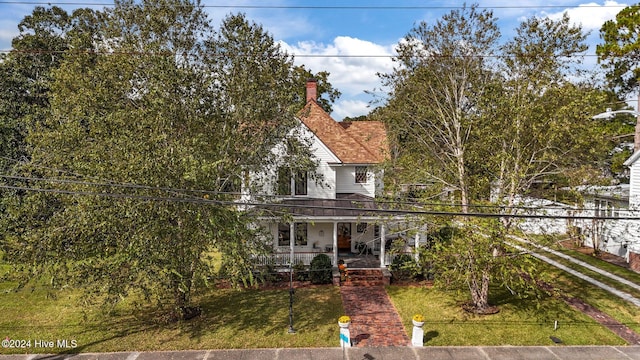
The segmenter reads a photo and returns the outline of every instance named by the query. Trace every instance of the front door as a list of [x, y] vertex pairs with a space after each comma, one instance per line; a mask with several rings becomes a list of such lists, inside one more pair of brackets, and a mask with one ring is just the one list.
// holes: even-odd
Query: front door
[[346, 251], [351, 252], [351, 223], [337, 223], [338, 241], [338, 250]]

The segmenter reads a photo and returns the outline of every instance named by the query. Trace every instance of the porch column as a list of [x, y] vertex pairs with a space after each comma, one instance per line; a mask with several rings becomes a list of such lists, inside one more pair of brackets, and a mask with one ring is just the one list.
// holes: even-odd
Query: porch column
[[415, 240], [416, 248], [416, 261], [420, 261], [420, 255], [418, 251], [419, 249], [420, 251], [420, 235], [422, 234], [426, 234], [427, 232], [427, 226], [426, 224], [419, 227], [417, 234], [416, 232], [416, 242]]
[[337, 222], [333, 222], [333, 266], [337, 266], [338, 264], [338, 237], [337, 226]]
[[293, 264], [294, 258], [294, 253], [295, 235], [296, 237], [295, 228], [295, 222], [293, 222], [289, 224], [290, 228], [290, 259], [291, 267], [293, 267], [294, 263]]
[[275, 226], [275, 234], [273, 234], [273, 227], [271, 223], [269, 226], [269, 228], [271, 232], [274, 239], [272, 242], [272, 246], [274, 253], [277, 253], [278, 252], [279, 242], [279, 234], [280, 236], [279, 225], [281, 223], [276, 223]]
[[380, 267], [382, 268], [386, 268], [385, 261], [385, 257], [386, 229], [383, 223], [380, 226], [380, 234], [381, 238], [380, 245], [381, 243], [380, 256]]

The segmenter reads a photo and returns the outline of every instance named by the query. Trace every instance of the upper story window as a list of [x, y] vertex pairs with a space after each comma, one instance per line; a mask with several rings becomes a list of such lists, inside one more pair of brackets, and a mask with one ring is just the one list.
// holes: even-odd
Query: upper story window
[[295, 179], [295, 195], [307, 195], [307, 173], [301, 171], [296, 174]]
[[368, 170], [366, 166], [356, 166], [355, 169], [355, 183], [367, 183], [368, 175]]
[[277, 195], [291, 195], [291, 171], [289, 167], [283, 166], [278, 168], [276, 191]]
[[276, 190], [277, 195], [292, 196], [292, 184], [293, 182], [293, 195], [307, 195], [307, 172], [299, 172], [294, 176], [292, 181], [292, 172], [290, 168], [286, 166], [278, 167]]

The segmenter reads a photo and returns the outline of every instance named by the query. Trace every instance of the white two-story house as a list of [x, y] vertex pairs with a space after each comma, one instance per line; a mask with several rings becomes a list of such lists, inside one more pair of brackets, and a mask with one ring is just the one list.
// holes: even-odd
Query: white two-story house
[[[271, 196], [267, 206], [275, 216], [264, 215], [259, 219], [273, 243], [274, 257], [271, 261], [277, 264], [287, 264], [292, 258], [294, 264], [300, 262], [307, 264], [319, 253], [324, 253], [331, 257], [333, 264], [337, 264], [339, 256], [367, 253], [379, 257], [381, 267], [386, 267], [384, 242], [380, 240], [387, 238], [390, 216], [382, 211], [382, 206], [376, 202], [376, 196], [382, 193], [382, 170], [377, 166], [387, 158], [389, 151], [384, 123], [373, 121], [336, 122], [317, 103], [317, 83], [310, 80], [307, 84], [307, 105], [296, 115], [300, 123], [294, 133], [303, 138], [310, 147], [317, 164], [316, 173], [292, 173], [286, 163], [273, 164], [273, 168], [264, 170], [262, 191]], [[277, 153], [283, 149], [273, 149]]]

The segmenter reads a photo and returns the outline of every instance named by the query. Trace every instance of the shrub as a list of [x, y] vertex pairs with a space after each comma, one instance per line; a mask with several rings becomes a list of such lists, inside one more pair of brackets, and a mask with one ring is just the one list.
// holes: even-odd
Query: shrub
[[397, 280], [407, 280], [416, 277], [418, 273], [417, 265], [415, 261], [411, 255], [407, 254], [401, 254], [394, 257], [394, 258], [390, 266], [390, 270], [394, 279]]
[[294, 274], [293, 277], [298, 281], [308, 281], [309, 279], [309, 272], [307, 268], [302, 262], [297, 262], [293, 267]]
[[312, 284], [328, 284], [332, 282], [332, 267], [331, 258], [325, 254], [319, 254], [312, 259], [310, 266], [310, 272], [309, 276]]

